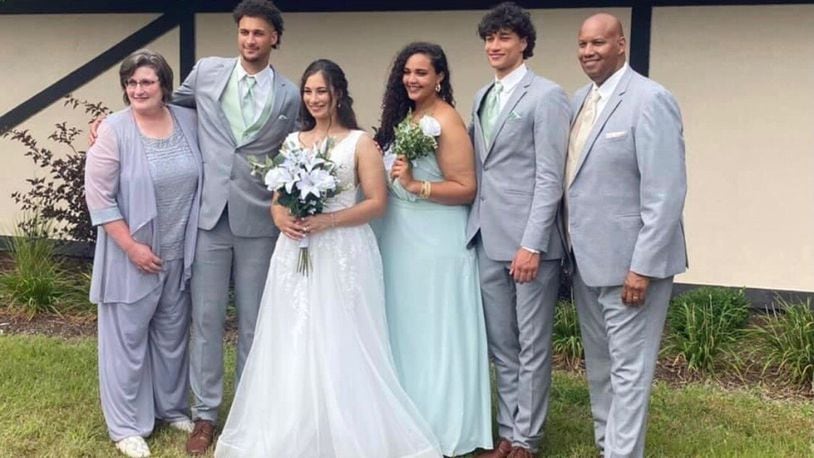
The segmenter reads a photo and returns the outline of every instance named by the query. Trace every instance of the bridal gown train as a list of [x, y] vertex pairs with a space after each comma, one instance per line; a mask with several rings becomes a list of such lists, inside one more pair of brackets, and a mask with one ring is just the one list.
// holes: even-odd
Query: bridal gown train
[[[252, 347], [226, 423], [216, 448], [215, 457], [310, 457], [362, 458], [440, 457], [434, 437], [399, 384], [393, 365], [385, 317], [382, 264], [376, 240], [369, 226], [364, 225], [331, 229], [310, 236], [309, 250], [312, 270], [308, 276], [297, 272], [298, 243], [281, 234], [272, 257]], [[325, 212], [338, 211], [356, 203], [355, 150], [362, 131], [353, 131], [335, 145], [329, 156], [340, 166], [339, 177], [343, 190], [328, 203]], [[298, 142], [297, 132], [285, 140]]]

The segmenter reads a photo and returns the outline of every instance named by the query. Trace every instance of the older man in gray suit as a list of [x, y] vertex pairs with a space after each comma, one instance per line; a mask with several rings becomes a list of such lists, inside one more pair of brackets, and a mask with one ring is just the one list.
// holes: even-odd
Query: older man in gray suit
[[570, 114], [567, 96], [559, 86], [531, 72], [523, 61], [532, 56], [536, 35], [529, 13], [513, 3], [503, 3], [489, 12], [478, 25], [489, 63], [495, 71], [495, 80], [477, 93], [474, 101], [470, 133], [475, 148], [478, 189], [468, 222], [467, 239], [477, 247], [489, 350], [497, 371], [498, 413], [497, 418], [500, 440], [487, 457], [529, 458], [538, 448], [546, 415], [551, 377], [551, 338], [554, 307], [557, 299], [561, 261], [563, 250], [556, 217], [560, 202]]
[[223, 345], [224, 325], [230, 278], [234, 284], [234, 297], [238, 315], [239, 336], [236, 373], [239, 377], [250, 348], [271, 255], [279, 232], [272, 222], [269, 211], [272, 194], [265, 187], [261, 179], [250, 174], [249, 157], [275, 155], [286, 135], [294, 130], [300, 104], [298, 87], [269, 66], [270, 51], [278, 46], [283, 30], [282, 13], [270, 2], [259, 0], [245, 0], [235, 8], [234, 17], [237, 24], [240, 57], [228, 59], [214, 57], [201, 59], [173, 96], [173, 103], [195, 107], [198, 113], [199, 142], [205, 164], [198, 240], [191, 282], [192, 308], [192, 327], [190, 351], [190, 381], [194, 396], [195, 428], [187, 444], [187, 452], [194, 454], [203, 454], [211, 444], [223, 391]]
[[625, 60], [625, 39], [619, 19], [607, 14], [599, 14], [586, 19], [579, 32], [579, 60], [584, 71], [593, 82], [577, 92], [573, 102], [574, 117], [567, 160], [565, 209], [568, 237], [574, 261], [574, 294], [584, 344], [596, 443], [604, 457], [643, 457], [650, 389], [673, 282], [673, 276], [684, 271], [687, 263], [682, 214], [687, 185], [681, 115], [674, 97], [660, 85], [630, 69]]

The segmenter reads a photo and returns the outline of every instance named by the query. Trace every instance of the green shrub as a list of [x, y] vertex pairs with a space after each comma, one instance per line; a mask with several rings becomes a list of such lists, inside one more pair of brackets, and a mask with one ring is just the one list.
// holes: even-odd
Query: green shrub
[[[14, 191], [11, 196], [22, 211], [39, 215], [43, 219], [54, 223], [52, 235], [58, 238], [84, 242], [95, 241], [96, 229], [92, 226], [85, 202], [84, 183], [84, 175], [86, 151], [81, 147], [86, 141], [81, 129], [63, 122], [55, 125], [55, 129], [48, 138], [49, 142], [62, 151], [55, 151], [48, 146], [44, 146], [26, 129], [14, 128], [2, 133], [0, 137], [22, 144], [26, 149], [24, 155], [30, 158], [34, 165], [41, 169], [37, 176], [26, 179], [29, 189], [24, 191]], [[93, 103], [78, 99], [69, 94], [65, 98], [64, 105], [74, 110], [82, 109], [92, 120], [111, 111], [101, 103]], [[24, 219], [18, 223], [19, 229], [27, 233], [38, 229], [30, 226], [31, 220]]]
[[749, 318], [749, 304], [743, 290], [711, 287], [702, 287], [679, 295], [672, 300], [668, 312], [668, 326], [670, 331], [665, 346], [665, 351], [674, 353], [686, 361], [688, 369], [692, 371], [713, 371], [716, 356], [725, 350], [741, 336]]
[[573, 368], [577, 367], [584, 356], [583, 347], [577, 314], [575, 306], [572, 301], [562, 300], [557, 303], [553, 327], [552, 347], [554, 354], [560, 356], [567, 366]]
[[776, 367], [789, 376], [792, 382], [802, 385], [807, 384], [814, 392], [814, 313], [810, 301], [803, 303], [789, 303], [782, 299], [778, 301], [781, 311], [774, 310], [764, 323], [754, 328], [754, 333], [760, 337], [762, 344], [760, 354], [765, 360], [764, 371], [770, 367]]
[[75, 275], [70, 275], [65, 271], [62, 263], [54, 255], [57, 242], [49, 237], [52, 233], [51, 224], [37, 217], [24, 218], [25, 224], [18, 224], [18, 227], [27, 227], [26, 233], [17, 228], [14, 235], [7, 239], [5, 248], [9, 251], [14, 264], [13, 268], [0, 274], [0, 288], [9, 306], [19, 308], [32, 315], [42, 312], [59, 313], [61, 308], [66, 308], [67, 300], [75, 301], [80, 300], [86, 303], [87, 283], [84, 279], [87, 273], [79, 272]]

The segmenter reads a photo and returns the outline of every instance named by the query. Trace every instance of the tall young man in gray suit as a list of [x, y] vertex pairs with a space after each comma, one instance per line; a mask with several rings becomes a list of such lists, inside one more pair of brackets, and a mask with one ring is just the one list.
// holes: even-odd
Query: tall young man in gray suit
[[574, 294], [584, 344], [596, 443], [604, 457], [643, 457], [650, 388], [669, 301], [674, 275], [684, 271], [687, 263], [682, 214], [687, 185], [681, 115], [673, 96], [661, 86], [628, 68], [625, 56], [625, 39], [619, 19], [607, 14], [598, 14], [587, 19], [580, 28], [578, 57], [583, 70], [593, 82], [577, 92], [573, 102], [574, 118], [567, 159], [565, 208], [568, 236], [574, 260]]
[[201, 59], [174, 95], [173, 103], [197, 108], [199, 138], [204, 164], [204, 176], [198, 240], [191, 281], [192, 323], [190, 354], [190, 382], [194, 396], [193, 413], [196, 426], [187, 443], [187, 452], [194, 454], [204, 453], [211, 444], [223, 391], [223, 342], [225, 315], [230, 279], [233, 280], [239, 330], [236, 371], [238, 379], [251, 346], [259, 306], [271, 255], [279, 233], [269, 214], [272, 193], [265, 188], [261, 178], [250, 175], [249, 157], [276, 154], [286, 135], [294, 129], [300, 103], [298, 87], [269, 66], [271, 50], [278, 47], [283, 31], [283, 21], [280, 11], [270, 2], [262, 0], [245, 0], [235, 8], [240, 58], [223, 58], [213, 57]]
[[524, 63], [533, 55], [536, 35], [529, 13], [513, 3], [502, 3], [485, 15], [478, 28], [489, 64], [495, 71], [495, 79], [475, 95], [470, 132], [475, 149], [478, 190], [468, 221], [467, 237], [477, 248], [489, 349], [497, 374], [499, 442], [487, 457], [529, 458], [538, 448], [546, 415], [551, 377], [551, 337], [554, 308], [557, 298], [561, 260], [563, 253], [561, 238], [555, 221], [562, 194], [562, 182], [570, 116], [566, 93], [554, 83], [534, 74]]

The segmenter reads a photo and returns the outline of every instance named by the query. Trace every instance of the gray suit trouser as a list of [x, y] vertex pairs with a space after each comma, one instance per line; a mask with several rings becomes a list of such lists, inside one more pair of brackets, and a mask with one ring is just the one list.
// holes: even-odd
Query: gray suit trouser
[[588, 287], [583, 281], [577, 268], [574, 275], [573, 290], [585, 352], [587, 377], [589, 385], [596, 444], [606, 458], [627, 457], [642, 457], [644, 453], [646, 427], [651, 386], [674, 278], [652, 279], [646, 292], [645, 305], [636, 307], [624, 305], [621, 300], [622, 286], [600, 287]]
[[133, 303], [106, 303], [98, 305], [98, 366], [102, 409], [111, 440], [118, 441], [130, 436], [149, 436], [152, 432], [156, 418], [170, 422], [188, 418], [187, 400], [188, 378], [187, 343], [190, 312], [189, 292], [180, 290], [183, 268], [183, 259], [164, 262], [159, 286], [143, 298]]
[[192, 302], [192, 327], [190, 347], [190, 383], [194, 397], [193, 412], [194, 418], [216, 422], [223, 395], [223, 339], [230, 278], [233, 279], [235, 304], [238, 317], [238, 344], [236, 362], [236, 384], [240, 377], [253, 340], [256, 321], [265, 283], [270, 260], [277, 237], [239, 237], [232, 234], [229, 224], [227, 211], [225, 209], [217, 224], [210, 230], [199, 230], [191, 282]]
[[497, 423], [499, 436], [508, 440], [515, 446], [523, 446], [535, 452], [538, 448], [547, 411], [551, 381], [551, 344], [554, 310], [558, 295], [561, 260], [541, 261], [537, 277], [530, 283], [516, 284], [509, 273], [510, 262], [491, 260], [486, 254], [480, 240], [477, 245], [480, 276], [489, 352], [495, 366], [498, 401]]

